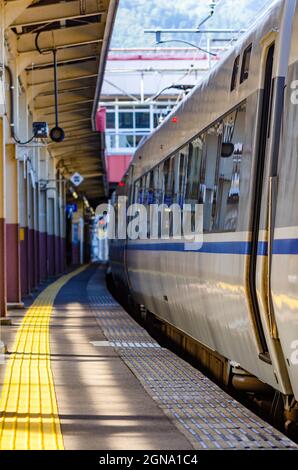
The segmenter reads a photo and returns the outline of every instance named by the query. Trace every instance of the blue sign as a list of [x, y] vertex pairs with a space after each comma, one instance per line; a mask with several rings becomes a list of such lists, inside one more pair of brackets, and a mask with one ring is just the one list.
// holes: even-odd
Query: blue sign
[[66, 213], [68, 218], [72, 218], [72, 214], [78, 211], [78, 208], [76, 203], [72, 203], [74, 204], [67, 204], [66, 207]]
[[69, 212], [73, 213], [77, 212], [78, 208], [76, 203], [72, 203], [74, 204], [67, 204], [66, 207], [66, 211]]
[[171, 195], [165, 195], [164, 200], [164, 202], [167, 206], [171, 206], [173, 201], [173, 199]]
[[79, 225], [80, 224], [76, 223], [75, 224], [74, 223], [72, 227], [73, 229], [73, 235], [72, 240], [73, 244], [78, 244], [79, 242]]

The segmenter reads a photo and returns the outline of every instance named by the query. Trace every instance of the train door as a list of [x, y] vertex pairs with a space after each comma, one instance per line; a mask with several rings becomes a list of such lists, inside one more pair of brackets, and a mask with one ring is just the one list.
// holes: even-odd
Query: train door
[[285, 83], [284, 110], [282, 118], [282, 126], [280, 152], [277, 158], [273, 159], [270, 175], [270, 187], [272, 222], [269, 228], [271, 248], [269, 261], [271, 267], [269, 280], [271, 289], [271, 316], [272, 334], [278, 337], [281, 344], [293, 390], [296, 400], [298, 400], [298, 258], [298, 213], [297, 209], [298, 193], [298, 164], [297, 141], [298, 116], [297, 97], [298, 57], [298, 43], [297, 39], [298, 27], [298, 7], [297, 5], [293, 25], [293, 33], [291, 39], [289, 65]]
[[259, 346], [259, 359], [273, 366], [275, 378], [280, 390], [284, 393], [289, 393], [288, 375], [285, 370], [285, 364], [279, 341], [273, 331], [274, 327], [271, 322], [272, 314], [270, 276], [270, 254], [271, 246], [270, 237], [272, 221], [271, 216], [271, 201], [272, 191], [270, 175], [270, 142], [274, 137], [272, 129], [274, 122], [273, 102], [274, 96], [278, 91], [273, 72], [276, 47], [274, 42], [268, 46], [264, 65], [263, 93], [261, 104], [261, 117], [259, 129], [258, 144], [256, 155], [256, 163], [254, 179], [254, 187], [252, 209], [252, 218], [251, 253], [249, 264], [249, 288]]
[[256, 276], [257, 270], [258, 249], [259, 245], [260, 225], [261, 207], [264, 184], [264, 175], [266, 151], [268, 144], [271, 115], [270, 111], [271, 107], [273, 86], [273, 67], [275, 46], [274, 43], [268, 49], [265, 65], [264, 76], [264, 84], [259, 138], [255, 179], [254, 196], [252, 212], [253, 216], [252, 221], [252, 228], [251, 251], [249, 270], [249, 286], [252, 305], [254, 313], [256, 328], [258, 336], [260, 352], [260, 358], [269, 363], [271, 362], [267, 343], [261, 319], [259, 302], [258, 301]]

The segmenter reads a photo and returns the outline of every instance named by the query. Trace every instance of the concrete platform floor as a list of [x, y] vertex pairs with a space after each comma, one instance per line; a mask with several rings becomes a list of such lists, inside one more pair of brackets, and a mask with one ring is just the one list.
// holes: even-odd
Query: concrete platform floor
[[62, 432], [66, 449], [112, 449], [116, 450], [135, 449], [191, 449], [192, 447], [188, 441], [146, 392], [140, 383], [120, 357], [116, 350], [108, 346], [95, 346], [91, 343], [106, 340], [98, 325], [94, 312], [90, 310], [87, 295], [87, 285], [94, 272], [93, 267], [66, 285], [61, 291], [56, 300], [51, 329], [51, 361], [55, 384]]
[[[201, 373], [166, 349], [159, 346], [114, 300], [107, 291], [104, 282], [104, 267], [93, 265], [70, 280], [63, 286], [55, 298], [50, 325], [50, 365], [53, 377], [64, 449], [87, 450], [140, 450], [239, 449], [297, 448], [295, 444], [226, 394]], [[8, 312], [13, 326], [1, 326], [1, 339], [7, 343], [8, 350], [12, 351], [15, 337], [26, 311], [17, 310]], [[0, 389], [3, 385], [5, 365], [0, 365]]]
[[[164, 413], [148, 394], [120, 357], [116, 350], [108, 346], [102, 347], [94, 346], [91, 342], [106, 340], [98, 325], [95, 314], [90, 310], [87, 295], [87, 285], [96, 268], [91, 267], [63, 287], [55, 302], [51, 320], [50, 333], [51, 364], [57, 400], [61, 428], [65, 450], [90, 450], [165, 449], [193, 449], [192, 445]], [[7, 344], [8, 350], [12, 350], [15, 337], [25, 312], [21, 310], [11, 310], [8, 315], [12, 320], [12, 326], [1, 326], [1, 338]], [[3, 383], [5, 366], [0, 364], [0, 388]]]

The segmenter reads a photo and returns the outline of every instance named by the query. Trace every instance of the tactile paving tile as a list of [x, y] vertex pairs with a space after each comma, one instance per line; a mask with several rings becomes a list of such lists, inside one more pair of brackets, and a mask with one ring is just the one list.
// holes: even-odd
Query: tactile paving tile
[[50, 356], [50, 322], [54, 301], [61, 288], [71, 279], [86, 268], [82, 267], [61, 277], [41, 292], [27, 311], [17, 332], [16, 338], [8, 361], [0, 398], [0, 450], [59, 450], [64, 448], [52, 371]]
[[265, 422], [226, 393], [199, 371], [167, 349], [161, 347], [112, 297], [107, 290], [103, 292], [103, 270], [98, 270], [88, 284], [87, 292], [90, 305], [105, 336], [150, 395], [171, 419], [183, 432], [196, 449], [297, 449], [298, 446], [284, 435]]

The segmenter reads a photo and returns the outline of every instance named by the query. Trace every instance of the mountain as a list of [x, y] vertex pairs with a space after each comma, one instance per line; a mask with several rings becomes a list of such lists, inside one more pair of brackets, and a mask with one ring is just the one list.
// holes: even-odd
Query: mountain
[[[144, 34], [144, 29], [161, 27], [162, 28], [193, 28], [197, 27], [201, 20], [207, 16], [209, 11], [208, 4], [208, 0], [204, 1], [200, 0], [181, 0], [180, 2], [176, 0], [120, 0], [114, 31], [112, 39], [111, 47], [149, 47], [155, 45], [155, 40], [154, 35]], [[219, 0], [214, 15], [204, 26], [206, 28], [223, 28], [240, 29], [248, 27], [272, 1], [268, 0]], [[178, 38], [194, 42], [198, 45], [202, 45], [204, 41], [204, 37], [195, 34], [189, 35], [175, 35], [176, 40]], [[166, 35], [165, 39], [171, 38], [171, 35]]]

